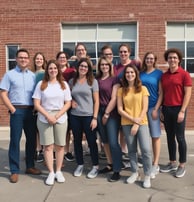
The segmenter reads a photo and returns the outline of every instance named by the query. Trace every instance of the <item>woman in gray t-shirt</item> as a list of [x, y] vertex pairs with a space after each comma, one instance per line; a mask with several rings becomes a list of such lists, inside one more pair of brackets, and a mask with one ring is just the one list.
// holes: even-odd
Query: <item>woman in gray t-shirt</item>
[[75, 155], [78, 166], [74, 172], [74, 176], [78, 177], [82, 175], [84, 161], [83, 157], [82, 138], [84, 132], [90, 149], [91, 158], [93, 166], [92, 170], [88, 173], [87, 178], [95, 178], [98, 173], [98, 149], [96, 141], [96, 136], [97, 118], [99, 107], [99, 91], [98, 84], [96, 80], [93, 75], [92, 65], [88, 58], [82, 58], [78, 64], [78, 69], [75, 78], [69, 81], [72, 92], [72, 108], [70, 112], [70, 120], [73, 134], [74, 138], [74, 145]]

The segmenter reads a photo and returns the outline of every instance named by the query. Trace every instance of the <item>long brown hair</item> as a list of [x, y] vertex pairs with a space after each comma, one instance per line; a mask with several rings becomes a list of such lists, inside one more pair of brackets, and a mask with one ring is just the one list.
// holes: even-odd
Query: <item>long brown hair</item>
[[[91, 85], [93, 84], [94, 78], [92, 65], [91, 61], [87, 58], [81, 58], [79, 62], [78, 63], [78, 70], [79, 70], [79, 66], [80, 66], [82, 62], [86, 62], [88, 66], [88, 71], [86, 75], [86, 77], [88, 85], [92, 86]], [[75, 85], [79, 77], [79, 72], [80, 71], [76, 71], [76, 74], [74, 78], [73, 79], [73, 85]]]
[[43, 53], [39, 52], [38, 52], [36, 53], [35, 54], [33, 58], [33, 61], [34, 71], [38, 70], [37, 69], [36, 65], [36, 61], [35, 61], [37, 56], [40, 55], [43, 57], [43, 62], [42, 69], [45, 69], [47, 61], [46, 63], [46, 59]]
[[105, 56], [101, 56], [99, 59], [97, 69], [97, 73], [96, 78], [102, 78], [103, 72], [102, 74], [101, 68], [101, 64], [102, 60], [105, 60], [109, 67], [109, 77], [113, 76], [113, 68], [111, 63]]
[[146, 54], [144, 56], [142, 65], [141, 70], [141, 72], [143, 72], [147, 71], [146, 59], [149, 54], [152, 54], [154, 57], [154, 62], [153, 67], [156, 68], [157, 56], [152, 52], [146, 52]]
[[42, 91], [46, 89], [48, 85], [49, 80], [50, 82], [50, 77], [48, 73], [48, 69], [51, 63], [52, 65], [52, 63], [55, 64], [58, 70], [58, 73], [56, 78], [60, 85], [63, 91], [66, 88], [64, 83], [64, 79], [62, 75], [61, 68], [60, 70], [59, 63], [55, 60], [49, 60], [46, 67], [44, 77], [42, 81], [41, 87], [40, 87]]
[[129, 91], [129, 84], [127, 79], [126, 78], [126, 72], [128, 68], [132, 68], [134, 71], [136, 75], [135, 82], [134, 80], [135, 93], [137, 93], [141, 91], [142, 87], [142, 83], [139, 76], [139, 72], [136, 66], [130, 64], [125, 67], [123, 77], [121, 83], [122, 83], [123, 93], [125, 96]]

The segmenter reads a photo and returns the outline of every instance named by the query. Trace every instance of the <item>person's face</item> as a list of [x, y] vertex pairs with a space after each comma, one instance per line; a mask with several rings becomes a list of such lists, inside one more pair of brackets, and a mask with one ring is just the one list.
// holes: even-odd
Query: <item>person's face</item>
[[79, 66], [79, 75], [82, 76], [86, 76], [86, 75], [88, 71], [88, 64], [86, 62], [82, 62]]
[[148, 54], [145, 59], [145, 63], [147, 66], [148, 67], [153, 67], [155, 62], [155, 58], [153, 54]]
[[25, 52], [19, 52], [17, 57], [16, 58], [17, 65], [22, 69], [24, 69], [28, 67], [30, 61], [29, 60], [29, 55]]
[[66, 66], [67, 62], [67, 58], [65, 54], [63, 53], [61, 54], [60, 54], [58, 58], [58, 62], [61, 67]]
[[129, 52], [127, 47], [125, 46], [121, 46], [119, 50], [119, 54], [121, 61], [125, 61], [129, 59], [130, 55], [130, 52]]
[[38, 54], [35, 59], [35, 63], [36, 67], [42, 68], [44, 63], [44, 59], [42, 55], [40, 54]]
[[100, 70], [101, 70], [103, 74], [105, 74], [109, 73], [109, 69], [110, 69], [109, 65], [106, 60], [103, 60], [102, 58], [100, 65]]
[[108, 48], [103, 51], [103, 56], [107, 58], [111, 63], [113, 59], [113, 54], [111, 49]]
[[129, 82], [133, 82], [135, 80], [136, 76], [136, 74], [133, 68], [129, 67], [126, 69], [125, 76], [126, 80]]
[[56, 65], [53, 63], [51, 63], [48, 67], [48, 72], [50, 79], [52, 79], [56, 78], [58, 74], [58, 70]]
[[169, 53], [168, 56], [167, 61], [169, 65], [170, 68], [175, 68], [179, 66], [179, 63], [180, 61], [177, 54], [175, 53]]
[[76, 55], [78, 59], [78, 60], [82, 58], [85, 58], [87, 54], [86, 49], [83, 47], [85, 46], [79, 45], [76, 50]]

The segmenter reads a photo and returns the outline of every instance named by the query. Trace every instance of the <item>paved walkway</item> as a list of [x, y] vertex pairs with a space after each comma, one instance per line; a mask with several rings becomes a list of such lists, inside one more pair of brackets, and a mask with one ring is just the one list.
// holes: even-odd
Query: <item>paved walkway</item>
[[[111, 183], [107, 181], [109, 175], [100, 175], [94, 179], [86, 179], [86, 173], [90, 170], [89, 157], [85, 155], [85, 167], [84, 174], [80, 177], [73, 177], [72, 174], [76, 166], [75, 162], [65, 162], [65, 166], [63, 170], [66, 182], [62, 184], [56, 183], [52, 186], [45, 186], [44, 181], [48, 172], [43, 163], [36, 164], [36, 166], [42, 170], [43, 174], [40, 176], [32, 176], [24, 174], [25, 169], [24, 160], [24, 138], [22, 138], [21, 147], [21, 172], [19, 182], [15, 184], [9, 183], [9, 172], [7, 152], [9, 141], [9, 128], [0, 127], [0, 201], [5, 202], [34, 202], [32, 201], [41, 202], [60, 202], [64, 201], [69, 202], [124, 202], [128, 201], [133, 202], [139, 201], [140, 202], [170, 202], [174, 201], [179, 202], [187, 202], [194, 201], [194, 131], [187, 131], [188, 153], [188, 163], [186, 168], [187, 170], [186, 175], [182, 178], [175, 178], [172, 173], [160, 173], [152, 182], [152, 189], [146, 189], [142, 188], [142, 178], [133, 185], [129, 185], [125, 183], [126, 178], [130, 175], [130, 170], [125, 170], [121, 172], [122, 177], [119, 182]], [[160, 162], [162, 164], [168, 163], [167, 152], [166, 137], [163, 134], [162, 139], [162, 148]], [[106, 160], [100, 160], [101, 167], [106, 164]], [[141, 177], [142, 177], [142, 169], [140, 169]]]

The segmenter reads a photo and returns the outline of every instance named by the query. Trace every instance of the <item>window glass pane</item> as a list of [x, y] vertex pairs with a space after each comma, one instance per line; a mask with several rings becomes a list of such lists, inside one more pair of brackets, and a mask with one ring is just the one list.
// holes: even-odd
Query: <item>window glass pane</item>
[[188, 59], [187, 62], [187, 71], [191, 73], [194, 73], [194, 59]]
[[187, 42], [187, 57], [194, 57], [194, 42]]
[[63, 51], [68, 54], [69, 57], [73, 56], [74, 54], [75, 56], [75, 43], [63, 43]]
[[194, 38], [194, 24], [187, 24], [186, 36], [187, 40], [193, 40]]
[[8, 50], [8, 59], [15, 59], [16, 53], [18, 49], [18, 46], [7, 46]]
[[168, 44], [168, 48], [176, 48], [180, 49], [183, 55], [184, 58], [185, 56], [185, 49], [184, 42], [179, 42], [176, 41], [172, 42], [168, 42], [167, 46]]
[[98, 28], [98, 40], [128, 40], [128, 39], [132, 40], [136, 40], [137, 36], [136, 25], [123, 25], [115, 24], [113, 25], [99, 25]]
[[96, 26], [92, 25], [63, 25], [62, 34], [62, 38], [67, 39], [70, 41], [85, 40], [95, 40], [96, 36]]
[[167, 28], [166, 32], [167, 30], [167, 36], [168, 40], [175, 40], [179, 39], [183, 40], [185, 37], [185, 30], [184, 28], [185, 24], [168, 24]]
[[16, 61], [10, 61], [8, 62], [9, 70], [13, 69], [16, 65]]

